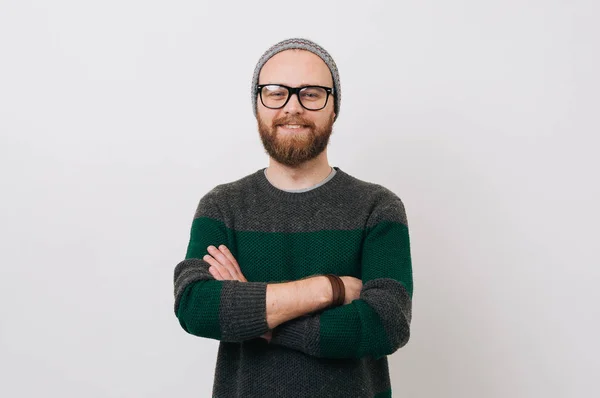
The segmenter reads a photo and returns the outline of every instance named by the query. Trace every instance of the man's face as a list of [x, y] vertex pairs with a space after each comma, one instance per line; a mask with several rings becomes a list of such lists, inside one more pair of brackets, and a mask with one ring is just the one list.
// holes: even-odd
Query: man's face
[[[297, 166], [316, 157], [326, 149], [332, 130], [334, 115], [334, 98], [330, 96], [324, 109], [317, 111], [311, 111], [302, 107], [298, 100], [297, 95], [293, 95], [282, 109], [269, 109], [264, 106], [258, 96], [257, 101], [257, 117], [259, 133], [265, 149], [270, 156], [278, 162], [290, 166]], [[333, 87], [333, 82], [331, 74], [325, 62], [318, 56], [308, 51], [300, 50], [286, 50], [275, 55], [267, 61], [261, 70], [259, 77], [259, 84], [280, 84], [292, 87], [314, 85]]]

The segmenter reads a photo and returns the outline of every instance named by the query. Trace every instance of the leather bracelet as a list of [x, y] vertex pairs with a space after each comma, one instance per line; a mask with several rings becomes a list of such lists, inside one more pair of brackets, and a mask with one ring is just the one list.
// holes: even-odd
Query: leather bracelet
[[324, 274], [329, 280], [331, 284], [333, 292], [333, 297], [332, 302], [328, 308], [331, 308], [343, 305], [345, 298], [345, 289], [344, 284], [340, 277], [336, 275], [332, 274]]
[[338, 275], [332, 275], [335, 279], [339, 286], [339, 292], [338, 301], [333, 303], [334, 306], [340, 306], [344, 304], [345, 296], [345, 287], [343, 282], [340, 277], [336, 276]]

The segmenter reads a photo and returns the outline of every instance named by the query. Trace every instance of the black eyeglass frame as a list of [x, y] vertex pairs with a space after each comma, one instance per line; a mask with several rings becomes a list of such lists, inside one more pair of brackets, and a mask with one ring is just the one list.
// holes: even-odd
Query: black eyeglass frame
[[[322, 86], [316, 85], [308, 85], [297, 87], [290, 87], [285, 85], [272, 83], [268, 84], [257, 85], [256, 88], [260, 97], [262, 103], [266, 108], [271, 109], [280, 109], [286, 106], [286, 105], [294, 94], [296, 94], [298, 101], [304, 109], [311, 111], [318, 111], [324, 109], [328, 103], [328, 99], [330, 95], [335, 95], [333, 88], [329, 87]], [[299, 95], [300, 91], [307, 88], [320, 88], [325, 90], [327, 94], [325, 102], [322, 108], [315, 109], [311, 109], [306, 107], [302, 102]], [[288, 96], [284, 104], [278, 107], [270, 107], [265, 104], [262, 97], [262, 88], [267, 86], [276, 86], [284, 88], [288, 90]]]

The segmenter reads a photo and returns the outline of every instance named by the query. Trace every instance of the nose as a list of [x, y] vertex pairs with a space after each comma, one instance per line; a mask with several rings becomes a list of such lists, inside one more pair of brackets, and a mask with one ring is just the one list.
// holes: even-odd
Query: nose
[[303, 113], [304, 108], [302, 106], [299, 101], [297, 94], [292, 94], [287, 103], [283, 109], [284, 113], [289, 114], [298, 114]]

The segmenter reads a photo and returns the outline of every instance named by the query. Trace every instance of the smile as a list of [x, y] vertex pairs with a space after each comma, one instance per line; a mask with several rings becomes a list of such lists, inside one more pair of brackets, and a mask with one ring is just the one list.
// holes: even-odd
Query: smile
[[282, 127], [288, 129], [296, 129], [303, 128], [306, 126], [300, 125], [290, 124], [292, 125], [281, 125], [278, 127]]

